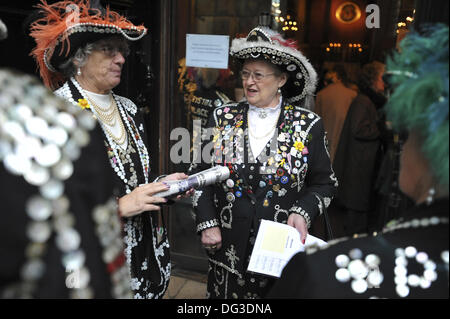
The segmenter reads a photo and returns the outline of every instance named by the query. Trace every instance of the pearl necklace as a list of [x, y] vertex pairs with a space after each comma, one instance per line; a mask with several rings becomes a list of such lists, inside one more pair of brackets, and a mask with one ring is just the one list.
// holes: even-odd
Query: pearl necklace
[[116, 122], [118, 113], [116, 104], [114, 104], [114, 100], [111, 95], [110, 98], [111, 101], [109, 105], [106, 109], [101, 107], [97, 104], [88, 96], [88, 98], [89, 104], [93, 106], [97, 114], [102, 121], [102, 122], [107, 124], [111, 126], [114, 126]]
[[[123, 149], [125, 149], [124, 145], [127, 140], [127, 136], [125, 128], [119, 114], [115, 100], [111, 97], [111, 101], [110, 106], [106, 109], [102, 109], [101, 107], [94, 103], [94, 101], [88, 98], [89, 103], [92, 105], [95, 110], [95, 115], [97, 115], [100, 121], [104, 124], [104, 128], [106, 131], [115, 142], [118, 145]], [[120, 131], [119, 136], [115, 135], [108, 127], [114, 127], [118, 120], [119, 126]], [[112, 109], [112, 111], [108, 111]]]
[[[149, 157], [148, 152], [138, 131], [137, 130], [133, 131], [131, 123], [132, 119], [128, 117], [123, 107], [115, 94], [111, 92], [112, 96], [116, 103], [118, 109], [122, 118], [123, 123], [126, 123], [126, 126], [132, 137], [138, 150], [139, 155], [142, 165], [143, 173], [145, 180], [145, 184], [149, 183], [148, 182], [149, 164]], [[127, 194], [131, 192], [131, 190], [128, 185], [128, 180], [126, 177], [125, 169], [119, 155], [119, 150], [120, 146], [115, 142], [105, 130], [105, 125], [100, 121], [99, 121], [107, 139], [110, 146], [113, 151], [115, 158], [115, 162], [111, 161], [111, 164], [114, 170], [121, 180], [124, 182]], [[84, 90], [76, 80], [76, 79], [72, 77], [71, 80], [82, 96], [87, 100], [87, 96]]]
[[124, 149], [124, 146], [123, 146], [127, 140], [127, 136], [125, 128], [122, 121], [120, 120], [119, 119], [120, 132], [121, 130], [120, 136], [117, 137], [116, 135], [112, 133], [110, 129], [105, 125], [104, 128], [105, 130], [114, 142], [123, 149]]

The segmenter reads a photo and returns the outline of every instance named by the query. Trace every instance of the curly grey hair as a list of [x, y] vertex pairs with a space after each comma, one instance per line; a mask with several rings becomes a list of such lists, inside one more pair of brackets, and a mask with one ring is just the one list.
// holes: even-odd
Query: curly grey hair
[[59, 65], [59, 68], [65, 77], [70, 78], [76, 74], [78, 68], [85, 65], [89, 56], [93, 51], [95, 47], [94, 43], [89, 43], [84, 46], [79, 48], [76, 52], [73, 57], [70, 58], [66, 61]]

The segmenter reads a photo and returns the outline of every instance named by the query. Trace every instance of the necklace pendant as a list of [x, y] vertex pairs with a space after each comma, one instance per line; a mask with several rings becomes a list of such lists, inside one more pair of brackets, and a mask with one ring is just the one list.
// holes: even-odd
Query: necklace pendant
[[267, 114], [265, 110], [259, 110], [258, 116], [260, 117], [258, 118], [265, 119], [267, 116]]

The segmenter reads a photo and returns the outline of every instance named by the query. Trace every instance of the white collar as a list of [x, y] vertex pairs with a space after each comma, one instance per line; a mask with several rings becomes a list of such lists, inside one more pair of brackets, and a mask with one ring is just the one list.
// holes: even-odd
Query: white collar
[[102, 108], [106, 108], [110, 106], [111, 102], [111, 97], [110, 93], [106, 94], [100, 94], [96, 93], [86, 90], [84, 90], [84, 91], [90, 99], [94, 101], [96, 104], [101, 106]]
[[100, 98], [101, 97], [108, 96], [111, 94], [109, 93], [103, 94], [95, 93], [91, 91], [84, 89], [85, 92], [91, 95], [96, 96]]
[[281, 95], [279, 101], [279, 102], [276, 106], [272, 107], [267, 107], [263, 108], [252, 105], [249, 102], [249, 109], [252, 111], [256, 111], [265, 110], [267, 112], [276, 112], [281, 107], [282, 101], [283, 99]]
[[272, 107], [268, 107], [264, 108], [259, 107], [249, 104], [249, 112], [258, 114], [258, 118], [259, 117], [262, 119], [266, 118], [268, 115], [269, 117], [274, 115], [277, 114], [281, 107], [282, 101], [282, 96], [280, 96], [279, 102], [276, 106]]

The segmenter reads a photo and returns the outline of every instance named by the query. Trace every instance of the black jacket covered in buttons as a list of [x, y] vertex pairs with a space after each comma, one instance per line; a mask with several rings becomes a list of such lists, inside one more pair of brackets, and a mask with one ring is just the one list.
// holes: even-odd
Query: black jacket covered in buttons
[[[325, 135], [320, 117], [306, 109], [283, 103], [274, 135], [259, 157], [255, 160], [250, 150], [247, 132], [247, 117], [249, 105], [245, 102], [224, 105], [215, 109], [209, 120], [208, 126], [209, 130], [204, 131], [202, 148], [203, 156], [202, 160], [195, 159], [190, 171], [197, 172], [215, 165], [226, 165], [230, 170], [230, 177], [226, 180], [196, 192], [193, 201], [196, 212], [197, 229], [199, 233], [208, 228], [219, 226], [222, 234], [222, 248], [209, 257], [210, 262], [220, 266], [239, 276], [245, 272], [252, 246], [249, 242], [250, 237], [256, 235], [261, 218], [286, 224], [289, 215], [293, 213], [302, 214], [309, 226], [321, 212], [319, 197], [323, 197], [325, 205], [329, 206], [337, 186], [337, 181], [331, 167]], [[208, 152], [212, 152], [212, 165], [205, 156]]]

